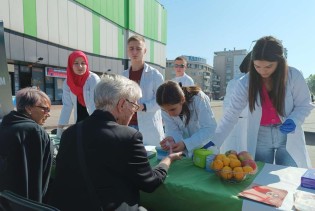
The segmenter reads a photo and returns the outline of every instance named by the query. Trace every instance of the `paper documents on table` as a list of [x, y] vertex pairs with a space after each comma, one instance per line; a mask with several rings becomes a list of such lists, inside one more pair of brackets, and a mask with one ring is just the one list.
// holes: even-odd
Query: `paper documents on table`
[[238, 196], [258, 202], [277, 207], [281, 207], [282, 204], [284, 199], [288, 193], [288, 191], [281, 189], [268, 186], [265, 186], [253, 183], [243, 191], [238, 194]]
[[296, 210], [303, 211], [315, 211], [315, 194], [309, 193], [310, 192], [300, 191], [296, 191], [294, 194], [294, 206]]

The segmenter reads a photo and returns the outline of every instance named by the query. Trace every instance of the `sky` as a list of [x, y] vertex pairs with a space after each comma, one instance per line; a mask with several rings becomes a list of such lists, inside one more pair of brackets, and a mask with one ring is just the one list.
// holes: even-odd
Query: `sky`
[[288, 55], [287, 60], [289, 65], [302, 71], [304, 79], [315, 73], [315, 0], [157, 0], [167, 9], [167, 44], [166, 51], [167, 59], [171, 60], [181, 55], [186, 55], [200, 57], [206, 59], [208, 64], [213, 66], [213, 62], [214, 52], [234, 49], [238, 50], [245, 49], [250, 50], [254, 45], [256, 40], [267, 35], [271, 35], [281, 40], [284, 46], [288, 51]]

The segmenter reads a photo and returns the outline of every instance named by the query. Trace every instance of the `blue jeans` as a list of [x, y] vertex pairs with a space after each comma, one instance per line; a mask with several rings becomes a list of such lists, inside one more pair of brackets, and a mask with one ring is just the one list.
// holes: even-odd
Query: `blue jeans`
[[297, 165], [291, 156], [286, 149], [287, 135], [280, 132], [279, 127], [280, 125], [275, 125], [271, 126], [260, 126], [258, 134], [258, 138], [257, 142], [255, 160], [257, 161], [261, 161], [267, 163], [280, 165], [297, 167]]

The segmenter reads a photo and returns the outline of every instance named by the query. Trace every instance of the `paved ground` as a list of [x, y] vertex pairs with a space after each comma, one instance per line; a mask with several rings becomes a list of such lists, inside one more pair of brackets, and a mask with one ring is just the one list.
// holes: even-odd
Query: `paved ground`
[[[302, 127], [303, 127], [305, 133], [307, 148], [311, 158], [312, 164], [312, 165], [315, 169], [315, 109], [313, 109], [311, 113], [306, 119]], [[44, 127], [46, 127], [47, 131], [51, 131], [51, 129], [56, 128], [59, 118], [60, 113], [62, 106], [60, 105], [53, 105], [50, 112], [51, 116], [47, 119], [45, 124]], [[221, 119], [222, 115], [222, 101], [212, 101], [211, 104], [216, 120], [218, 121]], [[74, 123], [73, 116], [72, 114], [69, 123], [72, 124]]]

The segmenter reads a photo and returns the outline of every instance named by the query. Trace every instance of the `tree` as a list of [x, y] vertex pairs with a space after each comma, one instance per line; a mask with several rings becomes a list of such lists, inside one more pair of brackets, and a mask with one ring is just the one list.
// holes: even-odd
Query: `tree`
[[314, 94], [315, 94], [315, 75], [313, 74], [311, 74], [306, 80], [308, 86], [311, 93]]

